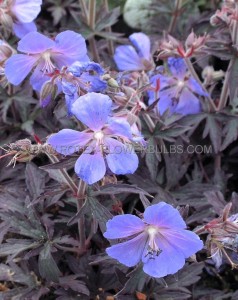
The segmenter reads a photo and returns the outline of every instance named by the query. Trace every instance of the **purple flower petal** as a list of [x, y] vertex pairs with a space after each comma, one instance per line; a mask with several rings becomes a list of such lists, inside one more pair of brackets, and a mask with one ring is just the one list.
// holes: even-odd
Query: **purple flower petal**
[[198, 94], [202, 96], [208, 96], [208, 93], [206, 93], [198, 82], [193, 78], [189, 78], [187, 85], [191, 90], [193, 92]]
[[121, 263], [129, 267], [135, 266], [141, 259], [142, 254], [144, 250], [146, 243], [147, 234], [143, 233], [141, 234], [140, 234], [134, 238], [126, 242], [121, 243], [113, 246], [106, 249], [107, 254], [113, 258], [118, 260]]
[[96, 93], [89, 93], [85, 95], [80, 97], [72, 104], [72, 108], [71, 110], [74, 115], [83, 123], [93, 130], [100, 130], [107, 121], [109, 113], [111, 112], [112, 101], [111, 100], [108, 96], [102, 94]]
[[106, 157], [107, 163], [109, 168], [113, 173], [118, 175], [123, 174], [131, 174], [135, 172], [138, 167], [138, 157], [134, 151], [134, 149], [128, 146], [128, 147], [120, 142], [112, 138], [106, 138], [105, 140], [105, 144], [109, 149], [109, 153]]
[[84, 153], [80, 156], [76, 162], [75, 167], [75, 173], [83, 180], [88, 184], [92, 184], [98, 181], [103, 178], [106, 172], [106, 167], [104, 159], [102, 155], [99, 151], [97, 151], [93, 154], [88, 154]]
[[159, 95], [160, 99], [158, 103], [158, 110], [161, 115], [168, 109], [170, 109], [170, 112], [173, 113], [174, 113], [177, 103], [176, 101], [180, 101], [175, 99], [176, 93], [176, 88], [172, 87], [170, 88], [168, 88], [159, 92]]
[[127, 139], [132, 139], [132, 135], [131, 128], [130, 124], [124, 119], [120, 118], [109, 118], [108, 121], [108, 127], [104, 129], [104, 133], [108, 135], [114, 135], [129, 138]]
[[138, 52], [141, 58], [144, 58], [148, 60], [148, 62], [151, 58], [151, 53], [150, 55], [151, 47], [150, 40], [148, 36], [141, 32], [139, 33], [135, 33], [129, 36], [129, 38], [131, 42], [134, 46]]
[[13, 0], [13, 5], [11, 7], [11, 11], [13, 15], [17, 18], [17, 20], [23, 23], [27, 23], [31, 22], [36, 18], [40, 11], [41, 10], [42, 0], [30, 0], [32, 1], [26, 0], [15, 0], [14, 2]]
[[42, 72], [45, 63], [44, 62], [41, 58], [38, 62], [38, 64], [30, 78], [30, 84], [32, 85], [33, 89], [39, 92], [41, 91], [41, 89], [45, 82], [49, 81], [50, 77], [44, 74], [43, 70]]
[[165, 203], [166, 202], [159, 202], [161, 203], [157, 204], [147, 207], [144, 213], [144, 218], [145, 222], [149, 224], [154, 225], [165, 228], [173, 228], [182, 229], [186, 228], [186, 225], [184, 221], [178, 211], [170, 205]]
[[52, 135], [48, 138], [47, 143], [53, 147], [55, 151], [64, 155], [69, 155], [74, 153], [78, 151], [88, 143], [92, 138], [92, 134], [88, 133], [81, 132], [69, 129], [63, 129], [57, 133]]
[[168, 65], [171, 72], [174, 76], [180, 79], [184, 79], [185, 76], [187, 71], [187, 67], [185, 61], [184, 63], [184, 59], [180, 58], [176, 58], [170, 57], [172, 58], [168, 58]]
[[33, 32], [37, 31], [37, 30], [36, 26], [34, 22], [27, 23], [23, 23], [17, 22], [13, 24], [13, 30], [16, 35], [18, 38], [22, 38], [27, 34], [31, 32]]
[[143, 64], [141, 59], [134, 48], [135, 47], [129, 46], [118, 46], [116, 49], [114, 57], [114, 59], [116, 63], [119, 70], [124, 71], [142, 70], [146, 67]]
[[177, 114], [178, 113], [184, 115], [192, 114], [196, 114], [200, 112], [201, 110], [201, 105], [199, 99], [191, 92], [186, 88], [184, 88], [181, 94], [177, 105], [175, 110]]
[[149, 256], [146, 256], [145, 252], [143, 253], [142, 260], [144, 263], [143, 269], [145, 273], [153, 277], [159, 278], [167, 275], [176, 273], [177, 271], [183, 267], [185, 263], [185, 259], [183, 255], [175, 249], [169, 244], [166, 241], [162, 242], [157, 240], [156, 242], [159, 247], [162, 251], [158, 256], [155, 255], [152, 260]]
[[187, 230], [167, 229], [165, 230], [161, 229], [160, 234], [163, 235], [166, 240], [179, 252], [183, 254], [184, 258], [187, 258], [203, 248], [203, 243], [200, 239], [198, 235], [193, 232]]
[[17, 49], [22, 52], [27, 53], [35, 54], [44, 52], [45, 51], [54, 47], [55, 43], [54, 41], [47, 37], [37, 32], [30, 32], [19, 41]]
[[19, 85], [26, 77], [30, 72], [32, 69], [38, 58], [35, 56], [31, 56], [20, 54], [16, 54], [9, 58], [6, 63], [5, 70], [5, 74], [9, 82], [15, 85]]
[[70, 65], [76, 61], [83, 61], [88, 60], [87, 53], [86, 43], [84, 37], [83, 39], [82, 35], [77, 33], [73, 31], [67, 30], [57, 35], [55, 39], [55, 46], [53, 49], [52, 58], [56, 61], [58, 66], [61, 68], [61, 67]]
[[139, 218], [133, 215], [128, 214], [124, 214], [124, 215], [115, 216], [115, 217], [107, 222], [106, 227], [107, 225], [107, 230], [104, 234], [104, 238], [105, 237], [109, 239], [116, 239], [128, 237], [143, 231], [145, 227], [145, 225], [143, 221]]

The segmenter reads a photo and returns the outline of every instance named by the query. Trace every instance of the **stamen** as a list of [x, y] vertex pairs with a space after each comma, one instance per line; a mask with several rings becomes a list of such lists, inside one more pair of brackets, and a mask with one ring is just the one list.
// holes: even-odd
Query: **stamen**
[[44, 74], [47, 73], [52, 73], [54, 72], [56, 68], [52, 61], [51, 60], [51, 53], [48, 51], [47, 51], [42, 54], [42, 58], [43, 58], [45, 63], [42, 69], [42, 71]]
[[149, 259], [155, 259], [156, 256], [159, 256], [162, 251], [158, 246], [155, 239], [158, 232], [158, 228], [157, 228], [153, 226], [149, 226], [147, 230], [149, 237], [147, 252], [145, 256], [146, 258], [149, 254]]

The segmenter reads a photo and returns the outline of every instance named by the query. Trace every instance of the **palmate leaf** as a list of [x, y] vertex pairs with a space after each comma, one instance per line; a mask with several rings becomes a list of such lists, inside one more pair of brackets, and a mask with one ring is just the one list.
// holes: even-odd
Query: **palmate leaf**
[[97, 221], [102, 232], [104, 233], [106, 230], [106, 225], [107, 221], [113, 217], [112, 215], [107, 208], [100, 203], [97, 199], [91, 196], [88, 196], [87, 199], [91, 212]]
[[128, 294], [134, 294], [136, 290], [137, 291], [142, 291], [145, 285], [150, 279], [150, 277], [146, 274], [143, 271], [143, 269], [141, 265], [140, 265], [128, 275], [129, 279], [121, 290], [116, 294], [117, 299], [120, 299], [121, 295]]
[[206, 119], [206, 123], [203, 134], [203, 138], [207, 137], [209, 135], [210, 138], [213, 146], [214, 152], [217, 153], [221, 150], [222, 131], [221, 125], [217, 118], [216, 119], [216, 115], [208, 114], [207, 113]]
[[225, 150], [231, 143], [237, 140], [238, 134], [238, 119], [236, 116], [235, 118], [230, 116], [227, 121], [225, 126], [223, 129], [223, 133], [224, 139], [221, 146], [221, 151]]
[[8, 239], [6, 242], [1, 245], [0, 246], [0, 257], [8, 256], [9, 257], [12, 259], [20, 254], [21, 252], [39, 247], [40, 245], [40, 243], [39, 242], [35, 242], [31, 240], [23, 239]]
[[57, 282], [59, 281], [60, 271], [55, 261], [52, 256], [51, 251], [51, 246], [49, 242], [47, 242], [44, 246], [40, 253], [38, 263], [40, 275], [48, 281]]
[[146, 155], [145, 157], [146, 165], [150, 173], [151, 178], [154, 182], [156, 179], [156, 178], [158, 170], [158, 158], [156, 154], [157, 149], [155, 140], [152, 138], [151, 137], [148, 141]]
[[120, 15], [120, 7], [116, 7], [110, 11], [105, 13], [105, 9], [103, 15], [101, 12], [100, 17], [100, 18], [98, 21], [97, 19], [95, 31], [97, 32], [101, 32], [104, 29], [115, 24], [117, 21]]
[[26, 178], [26, 182], [27, 188], [33, 201], [38, 197], [44, 192], [45, 185], [46, 173], [38, 168], [34, 163], [31, 162], [27, 164], [25, 174]]

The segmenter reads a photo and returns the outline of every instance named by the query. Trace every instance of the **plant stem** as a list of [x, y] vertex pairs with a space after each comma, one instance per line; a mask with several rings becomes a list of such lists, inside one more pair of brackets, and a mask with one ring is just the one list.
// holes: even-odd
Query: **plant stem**
[[89, 0], [89, 18], [88, 23], [89, 27], [93, 30], [95, 29], [95, 25], [96, 13], [96, 0]]
[[[73, 193], [75, 195], [77, 192], [77, 187], [73, 180], [70, 176], [66, 170], [67, 169], [58, 169], [57, 171], [61, 173], [67, 183], [68, 186]], [[60, 161], [59, 160], [56, 156], [52, 154], [46, 153], [46, 154], [52, 163], [56, 163]]]
[[85, 0], [79, 0], [79, 3], [83, 14], [85, 18], [86, 23], [88, 24], [89, 20], [88, 10], [86, 5]]
[[185, 58], [185, 61], [188, 68], [191, 74], [194, 78], [199, 84], [205, 93], [209, 95], [207, 97], [209, 101], [209, 105], [212, 112], [216, 111], [216, 107], [208, 92], [203, 85], [192, 64], [189, 58]]
[[[80, 179], [78, 187], [77, 196], [77, 211], [79, 212], [83, 206], [85, 197], [85, 193], [87, 185], [82, 179]], [[85, 220], [84, 215], [82, 215], [79, 220], [78, 223], [78, 228], [80, 239], [80, 248], [82, 251], [86, 250], [86, 245], [85, 226]]]
[[94, 61], [99, 62], [100, 62], [100, 59], [99, 54], [97, 48], [96, 42], [94, 37], [93, 37], [89, 39], [89, 43], [91, 51], [92, 51]]
[[175, 7], [175, 9], [172, 15], [172, 17], [169, 25], [168, 32], [169, 33], [171, 34], [173, 31], [176, 25], [177, 20], [180, 8], [182, 7], [182, 0], [176, 0]]
[[[112, 40], [108, 40], [108, 46], [109, 54], [112, 55], [114, 54], [114, 45]], [[109, 12], [109, 9], [108, 0], [103, 0], [104, 5], [105, 7], [105, 11], [108, 12]], [[111, 26], [110, 26], [105, 29], [109, 32], [112, 32], [111, 27]]]

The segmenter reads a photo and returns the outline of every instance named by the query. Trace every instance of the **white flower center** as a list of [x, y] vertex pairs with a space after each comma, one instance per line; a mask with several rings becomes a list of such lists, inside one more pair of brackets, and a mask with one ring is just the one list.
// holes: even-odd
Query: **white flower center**
[[101, 141], [103, 139], [104, 135], [102, 131], [98, 131], [94, 133], [94, 138], [99, 141]]
[[150, 238], [154, 238], [154, 237], [158, 231], [155, 227], [149, 227], [147, 230], [148, 233]]
[[185, 82], [181, 80], [178, 81], [178, 86], [181, 87], [183, 87], [185, 84]]
[[52, 61], [51, 60], [51, 55], [50, 51], [45, 51], [42, 55], [42, 57], [44, 61], [45, 64], [44, 65], [42, 69], [42, 70], [44, 74], [47, 73], [53, 73], [56, 68]]
[[155, 259], [155, 256], [158, 256], [162, 251], [158, 246], [156, 242], [156, 237], [159, 230], [157, 227], [153, 226], [149, 226], [147, 229], [148, 237], [148, 245], [147, 252], [145, 256], [149, 256], [150, 259]]

